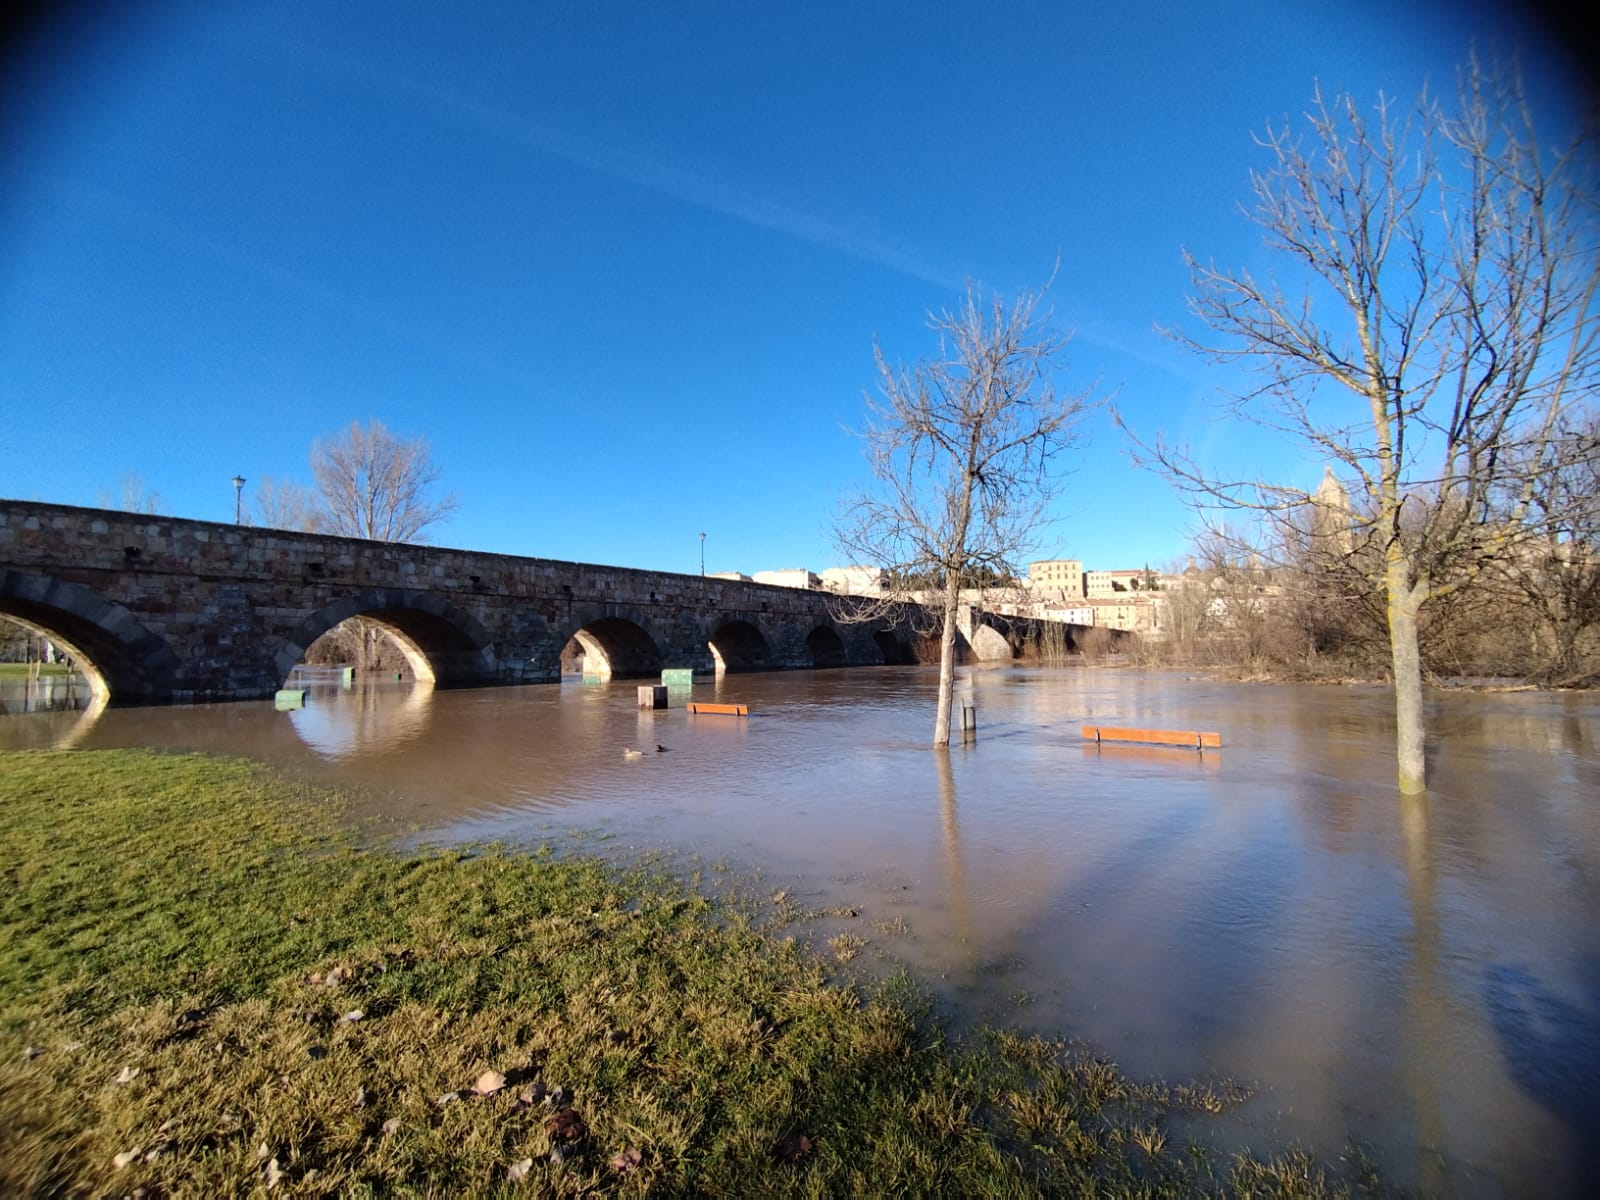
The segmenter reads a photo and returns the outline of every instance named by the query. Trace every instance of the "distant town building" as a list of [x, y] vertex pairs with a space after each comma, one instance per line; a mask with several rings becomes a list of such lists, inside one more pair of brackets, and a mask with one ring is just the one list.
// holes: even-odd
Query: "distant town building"
[[821, 589], [821, 579], [815, 574], [804, 567], [755, 572], [751, 579], [754, 583], [802, 589]]
[[[1147, 567], [1087, 572], [1079, 559], [1055, 559], [1030, 562], [1025, 585], [962, 588], [959, 603], [979, 611], [1130, 631], [1158, 637], [1165, 631], [1167, 593], [1186, 585], [1207, 586], [1201, 572], [1193, 571], [1185, 576], [1166, 576]], [[882, 595], [892, 589], [886, 572], [879, 568], [857, 565], [826, 568], [818, 575], [804, 568], [762, 571], [746, 577], [731, 573], [720, 577], [751, 579], [755, 582], [853, 595]], [[905, 599], [933, 607], [943, 603], [943, 589], [916, 589], [903, 593]]]
[[1038, 560], [1029, 564], [1027, 603], [1019, 606], [1018, 614], [1082, 625], [1156, 633], [1165, 626], [1165, 592], [1173, 581], [1147, 567], [1109, 570], [1085, 570], [1081, 559]]
[[742, 582], [753, 582], [751, 576], [737, 571], [728, 571], [726, 572], [715, 572], [711, 573], [706, 577], [711, 578]]
[[1090, 597], [1085, 603], [1092, 613], [1093, 619], [1088, 623], [1096, 626], [1151, 634], [1161, 628], [1164, 605], [1158, 594], [1136, 595], [1129, 594], [1102, 598]]
[[1028, 587], [1033, 590], [1060, 589], [1080, 597], [1084, 595], [1084, 571], [1082, 560], [1041, 560], [1028, 564]]
[[1123, 569], [1086, 572], [1085, 588], [1088, 599], [1108, 598], [1128, 593], [1159, 591], [1159, 577], [1147, 567], [1136, 569]]
[[1093, 625], [1095, 620], [1095, 609], [1088, 602], [1081, 599], [1075, 603], [1051, 602], [1040, 603], [1035, 614], [1040, 619], [1087, 626]]
[[881, 595], [887, 590], [886, 572], [880, 568], [861, 566], [828, 567], [821, 574], [821, 584], [824, 589], [840, 594], [876, 596]]

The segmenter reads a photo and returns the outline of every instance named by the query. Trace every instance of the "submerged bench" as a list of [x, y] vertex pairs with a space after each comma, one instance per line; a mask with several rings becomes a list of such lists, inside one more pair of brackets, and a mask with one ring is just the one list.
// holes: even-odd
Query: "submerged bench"
[[1091, 738], [1098, 744], [1102, 742], [1140, 742], [1187, 747], [1202, 750], [1206, 748], [1221, 748], [1220, 732], [1178, 731], [1084, 725], [1082, 729], [1082, 737]]
[[742, 717], [748, 717], [749, 713], [748, 706], [743, 704], [692, 702], [686, 706], [689, 713], [694, 714], [723, 715]]

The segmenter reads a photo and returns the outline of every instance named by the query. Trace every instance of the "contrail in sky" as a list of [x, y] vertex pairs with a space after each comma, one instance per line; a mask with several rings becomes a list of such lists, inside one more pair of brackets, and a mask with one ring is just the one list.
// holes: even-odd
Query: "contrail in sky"
[[[504, 110], [477, 103], [457, 93], [317, 47], [279, 43], [303, 63], [318, 64], [340, 75], [356, 78], [427, 103], [467, 121], [500, 138], [612, 178], [748, 224], [879, 265], [909, 277], [947, 289], [960, 290], [964, 282], [939, 269], [913, 251], [647, 155], [596, 142]], [[260, 40], [248, 44], [232, 43], [247, 52], [260, 47]]]

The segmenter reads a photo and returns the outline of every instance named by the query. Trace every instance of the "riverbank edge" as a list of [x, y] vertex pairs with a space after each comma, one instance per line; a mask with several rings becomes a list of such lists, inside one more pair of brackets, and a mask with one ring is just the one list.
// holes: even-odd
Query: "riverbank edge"
[[[1166, 1116], [1221, 1113], [1239, 1098], [1230, 1088], [1136, 1082], [1079, 1047], [992, 1030], [958, 1044], [933, 1020], [927, 998], [903, 975], [875, 989], [829, 980], [824, 965], [793, 942], [761, 933], [738, 906], [713, 903], [664, 873], [534, 851], [403, 851], [359, 841], [342, 818], [340, 797], [277, 778], [258, 763], [138, 751], [0, 753], [0, 858], [7, 876], [0, 916], [0, 1185], [7, 1194], [231, 1194], [259, 1187], [294, 1194], [866, 1194], [1028, 1195], [1077, 1192], [1343, 1194], [1347, 1187], [1300, 1152], [1219, 1162], [1199, 1145], [1168, 1145]], [[1368, 1166], [1347, 1166], [1363, 1189], [1376, 1186]]]
[[[1392, 679], [1386, 675], [1370, 676], [1317, 673], [1313, 671], [1279, 670], [1224, 664], [1198, 664], [1132, 658], [1126, 661], [1102, 661], [1086, 665], [1094, 669], [1144, 670], [1183, 672], [1186, 677], [1236, 683], [1272, 683], [1338, 687], [1392, 688]], [[1464, 677], [1448, 679], [1424, 679], [1424, 686], [1435, 691], [1491, 694], [1528, 692], [1555, 693], [1600, 691], [1600, 675], [1564, 683], [1541, 683], [1507, 677]]]

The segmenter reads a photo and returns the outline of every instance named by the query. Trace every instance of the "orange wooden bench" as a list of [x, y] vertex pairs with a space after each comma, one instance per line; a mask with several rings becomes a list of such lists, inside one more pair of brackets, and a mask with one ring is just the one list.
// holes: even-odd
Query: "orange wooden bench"
[[748, 706], [743, 704], [692, 702], [686, 706], [688, 713], [695, 714], [726, 715], [741, 717], [748, 717], [749, 713]]
[[1091, 738], [1097, 743], [1104, 741], [1125, 741], [1189, 747], [1199, 750], [1206, 748], [1221, 748], [1220, 732], [1180, 731], [1110, 727], [1087, 725], [1082, 727], [1082, 737]]

